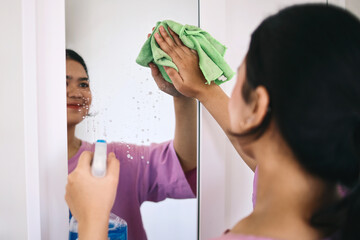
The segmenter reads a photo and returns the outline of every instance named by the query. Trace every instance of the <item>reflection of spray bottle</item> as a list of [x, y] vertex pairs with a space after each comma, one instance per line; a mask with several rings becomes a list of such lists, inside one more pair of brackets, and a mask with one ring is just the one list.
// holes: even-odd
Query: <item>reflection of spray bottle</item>
[[[105, 140], [98, 140], [95, 145], [94, 157], [92, 164], [92, 172], [93, 176], [98, 177], [104, 177], [106, 174], [107, 145]], [[127, 225], [126, 221], [112, 213], [110, 213], [109, 225], [108, 236], [108, 240], [127, 240]], [[69, 236], [69, 240], [78, 240], [78, 224], [75, 218], [70, 215], [71, 219], [70, 218]]]

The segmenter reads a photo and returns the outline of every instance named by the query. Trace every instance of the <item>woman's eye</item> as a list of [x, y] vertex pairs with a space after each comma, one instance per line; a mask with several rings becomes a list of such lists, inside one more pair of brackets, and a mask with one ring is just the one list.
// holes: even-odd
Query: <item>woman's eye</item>
[[89, 84], [84, 82], [82, 84], [81, 82], [79, 86], [83, 88], [88, 88], [89, 86]]

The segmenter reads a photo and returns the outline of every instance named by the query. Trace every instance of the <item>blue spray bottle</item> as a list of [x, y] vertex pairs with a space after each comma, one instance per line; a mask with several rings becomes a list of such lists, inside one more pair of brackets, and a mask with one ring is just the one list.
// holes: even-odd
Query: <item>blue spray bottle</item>
[[[96, 177], [104, 177], [106, 174], [107, 149], [106, 140], [97, 140], [95, 146], [94, 157], [92, 163], [92, 175]], [[126, 221], [112, 213], [110, 213], [109, 225], [108, 236], [108, 240], [127, 240], [127, 225]], [[70, 215], [71, 219], [70, 218], [69, 236], [69, 240], [78, 240], [78, 224], [75, 218]]]

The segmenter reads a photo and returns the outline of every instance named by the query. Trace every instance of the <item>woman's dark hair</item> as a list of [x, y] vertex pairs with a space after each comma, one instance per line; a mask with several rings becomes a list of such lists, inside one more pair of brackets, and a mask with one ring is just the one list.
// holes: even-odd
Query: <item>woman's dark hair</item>
[[89, 76], [87, 67], [83, 58], [76, 52], [70, 49], [66, 49], [66, 59], [70, 59], [75, 61], [79, 63], [83, 66], [85, 71], [88, 76]]
[[[260, 85], [265, 87], [269, 93], [271, 106], [271, 116], [283, 137], [289, 145], [299, 162], [306, 170], [330, 183], [338, 183], [346, 186], [349, 190], [347, 195], [332, 206], [324, 207], [314, 214], [311, 220], [312, 225], [329, 234], [336, 233], [342, 239], [360, 239], [360, 86], [360, 21], [354, 16], [345, 10], [336, 7], [319, 4], [308, 4], [289, 7], [264, 20], [257, 29], [253, 32], [249, 49], [246, 59], [246, 83], [248, 87], [243, 89], [243, 96], [246, 101], [249, 96], [248, 92]], [[268, 126], [269, 121], [264, 121], [256, 131], [263, 132]]]

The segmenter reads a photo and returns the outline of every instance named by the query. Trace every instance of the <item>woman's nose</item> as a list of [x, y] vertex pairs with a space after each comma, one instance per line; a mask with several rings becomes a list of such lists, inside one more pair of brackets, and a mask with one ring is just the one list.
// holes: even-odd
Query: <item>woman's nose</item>
[[67, 97], [77, 98], [81, 98], [82, 97], [82, 93], [81, 93], [80, 89], [74, 86], [68, 85], [67, 88]]

